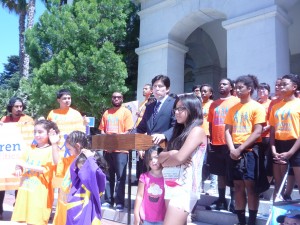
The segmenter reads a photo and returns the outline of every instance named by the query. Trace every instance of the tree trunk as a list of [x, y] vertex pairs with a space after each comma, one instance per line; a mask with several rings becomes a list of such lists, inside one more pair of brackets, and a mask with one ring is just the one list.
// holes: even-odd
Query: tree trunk
[[[35, 0], [29, 0], [28, 4], [27, 19], [27, 29], [31, 29], [33, 27], [34, 23], [35, 5]], [[22, 75], [27, 79], [29, 75], [29, 65], [30, 59], [29, 55], [25, 53], [24, 62], [24, 73]]]
[[25, 11], [21, 11], [19, 17], [19, 58], [20, 56], [19, 67], [21, 76], [24, 76], [24, 69], [25, 51], [25, 40], [24, 36], [25, 28], [26, 11], [26, 9]]

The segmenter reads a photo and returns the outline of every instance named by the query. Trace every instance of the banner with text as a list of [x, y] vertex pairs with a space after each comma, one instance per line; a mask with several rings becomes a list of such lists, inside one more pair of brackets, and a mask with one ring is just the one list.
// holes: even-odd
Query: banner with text
[[16, 162], [20, 157], [25, 149], [29, 147], [33, 141], [33, 125], [28, 124], [12, 123], [5, 123], [0, 126], [0, 190], [9, 190], [9, 189], [13, 190], [18, 188], [19, 184], [19, 178], [15, 177], [14, 174]]

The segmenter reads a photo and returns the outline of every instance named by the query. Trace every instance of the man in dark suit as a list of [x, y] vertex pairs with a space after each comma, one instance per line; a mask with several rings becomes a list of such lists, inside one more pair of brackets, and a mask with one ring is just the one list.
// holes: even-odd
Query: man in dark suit
[[171, 138], [176, 120], [174, 116], [173, 110], [175, 98], [169, 96], [170, 86], [170, 80], [168, 76], [162, 75], [158, 75], [152, 79], [153, 94], [156, 99], [156, 101], [152, 103], [147, 106], [145, 112], [141, 121], [137, 127], [136, 130], [137, 133], [146, 133], [152, 136], [154, 144], [158, 144], [162, 141], [167, 141]]

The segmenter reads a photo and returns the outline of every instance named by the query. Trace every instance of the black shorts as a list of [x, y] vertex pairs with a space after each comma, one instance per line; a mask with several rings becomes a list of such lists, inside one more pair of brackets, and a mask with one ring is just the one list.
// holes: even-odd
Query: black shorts
[[229, 160], [230, 157], [229, 154], [228, 146], [226, 145], [211, 145], [211, 149], [212, 150], [208, 151], [207, 160], [207, 164], [209, 164], [209, 170], [211, 174], [214, 174], [220, 176], [226, 176], [227, 167]]
[[[296, 141], [296, 139], [291, 139], [293, 140], [283, 140], [285, 141], [279, 140], [275, 140], [275, 145], [277, 153], [281, 153], [289, 151], [295, 143]], [[300, 152], [299, 150], [289, 159], [289, 163], [291, 167], [300, 167]], [[289, 173], [289, 175], [293, 175], [291, 174]]]
[[241, 154], [242, 158], [238, 160], [234, 160], [230, 158], [230, 168], [232, 179], [233, 180], [250, 180], [255, 181], [257, 178], [258, 171], [257, 170], [259, 167], [259, 157], [258, 153], [259, 151], [259, 147], [258, 145], [254, 145], [252, 149], [254, 150], [247, 152]]

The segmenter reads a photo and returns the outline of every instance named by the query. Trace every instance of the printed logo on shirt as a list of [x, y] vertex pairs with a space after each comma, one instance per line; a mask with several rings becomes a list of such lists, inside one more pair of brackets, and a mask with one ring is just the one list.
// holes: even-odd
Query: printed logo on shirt
[[215, 108], [214, 122], [214, 125], [224, 125], [225, 118], [228, 112], [229, 108], [227, 107], [223, 108], [225, 107], [221, 107], [219, 106]]
[[275, 116], [280, 122], [276, 124], [276, 130], [285, 132], [284, 131], [288, 132], [292, 130], [292, 123], [291, 125], [292, 118], [290, 109], [280, 108], [275, 112]]
[[234, 115], [234, 120], [236, 124], [236, 125], [233, 126], [233, 132], [236, 133], [247, 133], [251, 132], [251, 127], [246, 125], [249, 123], [249, 117], [248, 112], [242, 112], [242, 113], [238, 110], [237, 110]]
[[160, 187], [160, 186], [154, 183], [151, 183], [149, 188], [147, 189], [149, 198], [149, 201], [154, 202], [158, 202], [159, 199], [163, 192], [163, 191]]
[[108, 115], [107, 122], [107, 127], [106, 132], [109, 133], [118, 133], [118, 129], [119, 131], [118, 127], [119, 121], [118, 117], [112, 116], [113, 115]]

